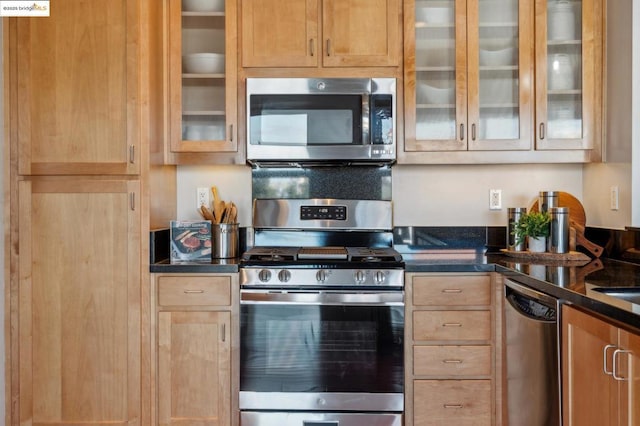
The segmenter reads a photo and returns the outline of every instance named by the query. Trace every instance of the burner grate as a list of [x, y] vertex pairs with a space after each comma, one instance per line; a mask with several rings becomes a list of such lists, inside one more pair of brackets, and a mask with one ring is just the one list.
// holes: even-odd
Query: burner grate
[[345, 260], [348, 258], [348, 254], [347, 250], [343, 247], [304, 247], [299, 249], [298, 254], [298, 259], [332, 259]]

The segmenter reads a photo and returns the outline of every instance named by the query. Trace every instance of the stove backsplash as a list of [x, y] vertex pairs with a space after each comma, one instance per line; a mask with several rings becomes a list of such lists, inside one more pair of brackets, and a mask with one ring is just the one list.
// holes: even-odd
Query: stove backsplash
[[366, 200], [392, 200], [392, 183], [391, 166], [360, 166], [354, 167], [342, 166], [317, 167], [299, 168], [295, 167], [271, 168], [252, 168], [252, 199], [282, 198], [284, 199], [307, 198], [361, 199]]

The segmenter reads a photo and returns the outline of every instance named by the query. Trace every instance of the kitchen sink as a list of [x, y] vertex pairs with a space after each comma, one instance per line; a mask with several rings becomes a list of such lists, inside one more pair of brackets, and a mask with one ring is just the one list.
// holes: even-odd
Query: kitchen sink
[[629, 302], [640, 305], [640, 287], [598, 287], [593, 289], [594, 291], [623, 300]]

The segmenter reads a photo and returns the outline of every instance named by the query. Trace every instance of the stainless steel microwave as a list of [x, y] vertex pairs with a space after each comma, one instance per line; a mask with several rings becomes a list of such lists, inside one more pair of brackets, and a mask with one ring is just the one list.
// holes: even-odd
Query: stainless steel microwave
[[396, 78], [248, 78], [246, 84], [247, 120], [247, 160], [252, 164], [281, 163], [393, 163], [396, 158]]

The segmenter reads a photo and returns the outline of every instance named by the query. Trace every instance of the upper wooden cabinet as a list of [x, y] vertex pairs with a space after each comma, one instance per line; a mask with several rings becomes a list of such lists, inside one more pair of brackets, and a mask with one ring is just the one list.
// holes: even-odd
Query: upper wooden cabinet
[[17, 129], [19, 173], [23, 175], [66, 174], [138, 174], [140, 170], [140, 98], [139, 89], [141, 76], [139, 72], [140, 50], [140, 8], [138, 0], [117, 0], [106, 2], [90, 2], [78, 0], [56, 0], [49, 18], [17, 18], [9, 21], [9, 44], [15, 57], [8, 73], [17, 84], [9, 89]]
[[401, 62], [401, 0], [250, 0], [241, 0], [241, 46], [243, 67], [370, 67], [399, 66]]
[[532, 5], [530, 1], [496, 0], [483, 2], [460, 0], [439, 1], [421, 0], [406, 3], [405, 16], [405, 151], [452, 151], [514, 149], [529, 149], [531, 144], [532, 103], [533, 91], [531, 80], [533, 71], [532, 62]]
[[598, 137], [597, 132], [601, 125], [602, 103], [602, 20], [603, 12], [602, 3], [598, 0], [577, 0], [573, 1], [543, 0], [536, 0], [535, 37], [536, 49], [536, 149], [552, 150], [567, 149], [594, 149]]
[[[179, 0], [168, 0], [167, 14], [168, 18], [167, 29], [168, 52], [167, 56], [169, 87], [168, 101], [169, 105], [169, 162], [180, 162], [179, 153], [203, 154], [208, 153], [229, 153], [234, 154], [238, 151], [237, 134], [237, 23], [236, 1], [211, 2], [211, 6], [203, 9], [193, 10], [187, 9], [192, 2], [183, 2]], [[210, 160], [206, 157], [202, 157], [206, 161]]]
[[399, 151], [399, 163], [439, 163], [585, 162], [599, 159], [601, 125], [602, 71], [602, 25], [600, 0], [565, 1], [551, 0], [490, 0], [486, 1], [452, 0], [405, 0], [404, 15], [405, 63], [404, 72], [405, 135], [404, 149]]

